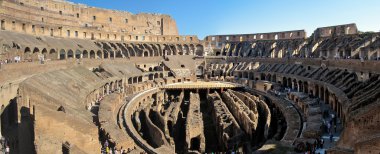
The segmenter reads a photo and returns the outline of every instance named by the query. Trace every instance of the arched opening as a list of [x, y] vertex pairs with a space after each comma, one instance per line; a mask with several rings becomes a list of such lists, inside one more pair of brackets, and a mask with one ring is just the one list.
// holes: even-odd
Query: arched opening
[[288, 86], [287, 81], [287, 80], [284, 76], [282, 80], [284, 80], [282, 82], [284, 83], [282, 83], [284, 87], [287, 87]]
[[140, 76], [139, 75], [138, 80], [139, 83], [142, 82], [142, 76]]
[[190, 55], [190, 53], [189, 46], [185, 44], [184, 46], [183, 44], [183, 53], [186, 55]]
[[190, 145], [190, 150], [199, 150], [200, 148], [200, 139], [198, 138], [192, 138], [190, 142], [191, 142]]
[[105, 59], [109, 58], [109, 54], [107, 50], [104, 50], [103, 53], [104, 57], [103, 58]]
[[49, 53], [49, 58], [52, 59], [56, 59], [57, 57], [57, 55], [55, 49], [51, 49]]
[[195, 54], [198, 56], [203, 56], [204, 52], [203, 51], [203, 46], [201, 45], [197, 45], [196, 48]]
[[81, 51], [77, 50], [76, 50], [75, 54], [75, 58], [78, 59], [82, 58], [81, 57]]
[[33, 53], [32, 55], [34, 55], [30, 58], [37, 60], [40, 53], [40, 50], [38, 48], [34, 48]]
[[47, 59], [48, 52], [47, 54], [47, 49], [45, 48], [41, 51], [43, 52], [41, 52], [45, 59], [46, 57]]
[[102, 59], [103, 58], [102, 53], [100, 50], [98, 51], [97, 52], [97, 59]]
[[204, 72], [204, 70], [203, 66], [200, 65], [197, 67], [196, 74], [197, 77], [202, 77]]
[[60, 50], [59, 59], [62, 60], [66, 59], [66, 51], [63, 49]]
[[90, 53], [90, 57], [88, 58], [92, 59], [95, 59], [96, 58], [95, 53], [95, 51], [91, 50]]
[[153, 74], [149, 74], [149, 80], [154, 80], [154, 75]]
[[69, 50], [67, 53], [67, 58], [69, 59], [74, 57], [74, 54], [72, 50]]
[[26, 47], [24, 51], [24, 59], [30, 59], [31, 53], [31, 51], [29, 47]]
[[154, 78], [159, 78], [159, 74], [157, 73], [155, 73]]
[[119, 58], [123, 58], [122, 51], [118, 50], [120, 51], [116, 51], [116, 56], [114, 57]]
[[148, 51], [144, 51], [143, 57], [149, 57], [149, 52]]
[[89, 57], [88, 53], [88, 52], [89, 51], [85, 50], [84, 49], [82, 58], [89, 58], [88, 55]]
[[38, 53], [39, 53], [39, 49], [38, 48], [34, 48], [33, 53], [33, 54]]
[[110, 51], [110, 58], [115, 58], [115, 52], [114, 51]]

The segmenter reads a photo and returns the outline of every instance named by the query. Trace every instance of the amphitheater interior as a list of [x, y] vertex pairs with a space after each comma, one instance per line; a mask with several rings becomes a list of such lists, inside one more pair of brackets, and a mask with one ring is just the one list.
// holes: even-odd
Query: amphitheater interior
[[[136, 14], [93, 7], [61, 0], [0, 0], [0, 61], [1, 149], [9, 146], [11, 153], [50, 153], [100, 153], [107, 147], [127, 153], [299, 153], [322, 150], [332, 154], [351, 153], [380, 153], [380, 61], [380, 34], [373, 32], [361, 33], [355, 24], [348, 24], [317, 28], [309, 38], [304, 30], [252, 34], [210, 35], [201, 40], [195, 35], [179, 35], [175, 20], [168, 15], [144, 13]], [[322, 139], [325, 145], [321, 146]]]

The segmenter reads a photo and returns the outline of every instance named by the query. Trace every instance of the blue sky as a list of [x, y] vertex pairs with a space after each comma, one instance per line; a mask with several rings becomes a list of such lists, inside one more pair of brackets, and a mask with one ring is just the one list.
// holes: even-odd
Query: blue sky
[[360, 31], [373, 31], [378, 32], [380, 29], [380, 0], [68, 0], [77, 3], [85, 4], [92, 6], [127, 11], [131, 12], [135, 14], [143, 12], [169, 14], [176, 20], [180, 35], [198, 35], [202, 40], [206, 35], [223, 34], [257, 33], [305, 29], [309, 36], [318, 27], [350, 23], [356, 23]]

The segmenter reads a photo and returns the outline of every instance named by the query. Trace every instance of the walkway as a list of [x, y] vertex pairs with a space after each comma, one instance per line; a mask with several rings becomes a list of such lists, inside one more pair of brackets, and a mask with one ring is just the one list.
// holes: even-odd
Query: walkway
[[225, 82], [184, 82], [182, 83], [178, 83], [166, 85], [160, 88], [161, 89], [173, 89], [171, 90], [180, 89], [223, 89], [221, 88], [227, 89], [231, 89], [236, 88], [243, 87], [242, 85], [233, 83]]

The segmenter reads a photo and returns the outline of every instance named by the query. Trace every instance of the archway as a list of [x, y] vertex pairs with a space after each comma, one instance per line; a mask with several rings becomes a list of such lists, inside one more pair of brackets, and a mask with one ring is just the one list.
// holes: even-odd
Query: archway
[[195, 55], [199, 56], [203, 56], [204, 52], [203, 50], [203, 46], [202, 45], [198, 45], [197, 44], [196, 49]]
[[61, 49], [59, 55], [59, 59], [62, 60], [66, 59], [66, 51], [63, 49]]
[[92, 59], [95, 59], [96, 58], [95, 53], [95, 51], [91, 50], [90, 53], [90, 57], [88, 58]]
[[74, 57], [74, 54], [72, 50], [69, 50], [67, 53], [67, 58], [69, 59]]
[[103, 55], [101, 51], [99, 49], [97, 52], [97, 59], [102, 59], [103, 58], [102, 54]]
[[81, 51], [77, 50], [76, 50], [75, 54], [75, 58], [78, 59], [82, 58], [81, 57]]
[[149, 52], [148, 51], [144, 51], [143, 57], [149, 57]]
[[107, 50], [104, 50], [103, 53], [104, 56], [102, 57], [105, 59], [109, 58], [109, 54]]
[[47, 54], [47, 49], [45, 48], [41, 51], [43, 52], [41, 52], [45, 59], [47, 58], [48, 52]]
[[110, 53], [110, 58], [115, 58], [115, 52], [111, 50]]
[[88, 52], [89, 51], [85, 50], [84, 49], [82, 58], [89, 58], [88, 55], [89, 57], [88, 53]]
[[55, 49], [51, 49], [49, 53], [49, 58], [52, 59], [57, 59], [57, 55]]

